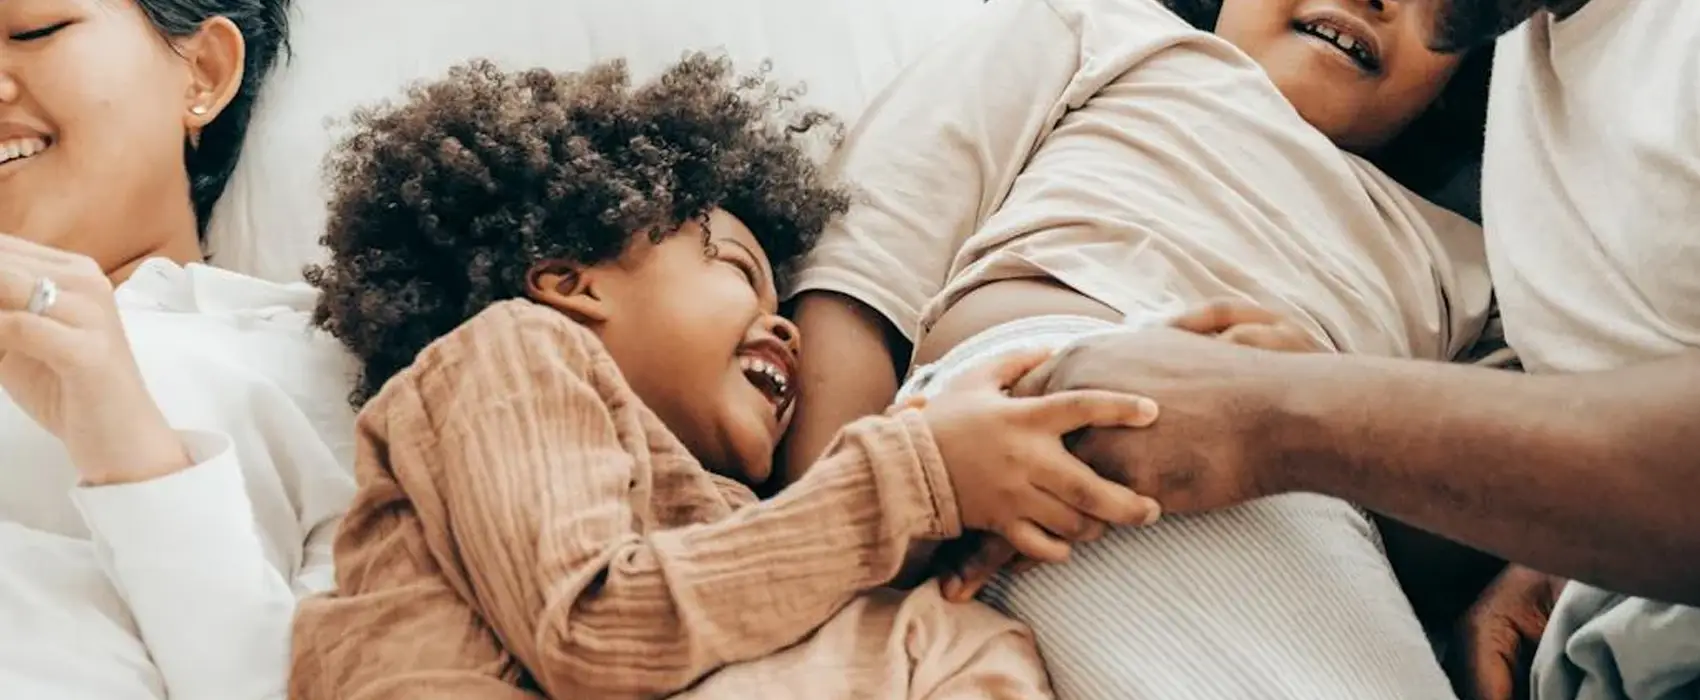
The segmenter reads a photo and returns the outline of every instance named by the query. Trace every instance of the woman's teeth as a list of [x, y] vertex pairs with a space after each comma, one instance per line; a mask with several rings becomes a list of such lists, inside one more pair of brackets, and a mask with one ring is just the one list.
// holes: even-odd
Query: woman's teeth
[[19, 138], [0, 143], [0, 165], [30, 157], [42, 152], [48, 147], [48, 143], [42, 138]]
[[789, 379], [784, 370], [761, 358], [745, 356], [739, 359], [741, 370], [754, 384], [776, 402], [782, 401], [789, 396]]

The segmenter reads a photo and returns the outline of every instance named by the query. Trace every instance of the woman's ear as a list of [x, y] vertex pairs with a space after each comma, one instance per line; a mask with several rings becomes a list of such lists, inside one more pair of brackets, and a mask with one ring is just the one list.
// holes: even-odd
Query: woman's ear
[[595, 270], [571, 263], [560, 261], [544, 261], [535, 265], [528, 271], [526, 296], [533, 301], [551, 307], [585, 325], [594, 325], [606, 322], [610, 315], [605, 302], [598, 293], [598, 276]]
[[176, 49], [186, 62], [190, 79], [186, 95], [185, 124], [193, 138], [197, 140], [199, 133], [221, 113], [236, 95], [242, 84], [245, 62], [245, 42], [239, 28], [227, 17], [217, 16], [206, 21], [195, 33], [174, 41]]

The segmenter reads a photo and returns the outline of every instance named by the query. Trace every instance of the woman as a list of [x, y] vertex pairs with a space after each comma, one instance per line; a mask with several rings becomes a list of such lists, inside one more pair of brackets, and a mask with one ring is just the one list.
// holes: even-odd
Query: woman
[[294, 596], [328, 583], [328, 539], [353, 487], [338, 455], [349, 440], [347, 411], [300, 408], [297, 402], [329, 388], [328, 408], [346, 387], [343, 360], [331, 344], [312, 341], [303, 328], [313, 295], [201, 266], [200, 232], [236, 161], [259, 83], [285, 45], [286, 0], [6, 0], [0, 3], [0, 358], [0, 440], [6, 454], [0, 480], [0, 686], [14, 697], [251, 698], [282, 695]]

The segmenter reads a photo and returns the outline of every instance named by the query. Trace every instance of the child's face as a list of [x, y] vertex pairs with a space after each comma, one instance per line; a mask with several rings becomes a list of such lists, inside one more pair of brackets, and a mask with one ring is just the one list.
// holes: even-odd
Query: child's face
[[789, 422], [795, 391], [800, 338], [795, 327], [777, 314], [777, 294], [769, 259], [748, 228], [730, 213], [715, 211], [709, 216], [707, 246], [700, 225], [692, 222], [659, 244], [637, 243], [620, 261], [586, 270], [582, 294], [593, 295], [599, 310], [588, 325], [597, 332], [631, 387], [693, 454], [718, 473], [759, 484], [769, 477], [774, 449]]
[[1411, 0], [1224, 0], [1216, 31], [1259, 63], [1302, 117], [1348, 151], [1370, 152], [1387, 143], [1434, 101], [1454, 72], [1462, 56], [1432, 51], [1436, 20], [1434, 2]]

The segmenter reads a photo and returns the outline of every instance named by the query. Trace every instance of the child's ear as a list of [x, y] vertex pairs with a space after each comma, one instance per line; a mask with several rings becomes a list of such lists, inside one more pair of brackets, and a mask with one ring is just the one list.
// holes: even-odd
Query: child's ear
[[527, 276], [527, 295], [532, 301], [549, 306], [583, 324], [592, 325], [607, 322], [609, 315], [608, 310], [604, 301], [597, 292], [597, 276], [595, 270], [571, 263], [560, 261], [544, 261], [532, 267]]

